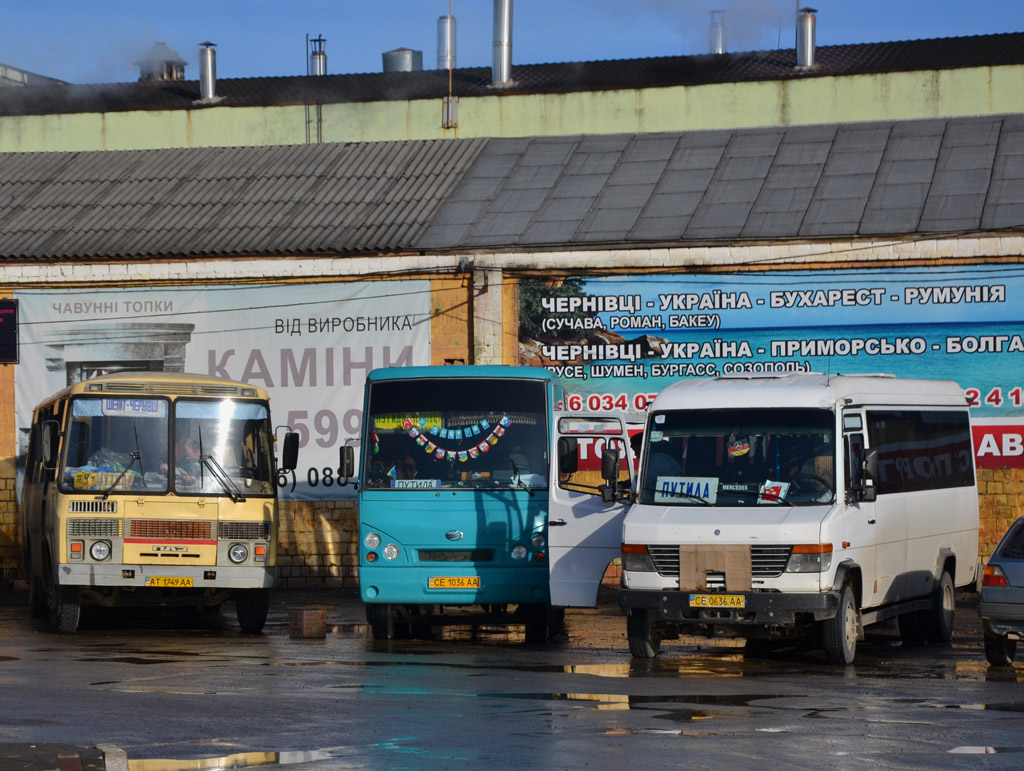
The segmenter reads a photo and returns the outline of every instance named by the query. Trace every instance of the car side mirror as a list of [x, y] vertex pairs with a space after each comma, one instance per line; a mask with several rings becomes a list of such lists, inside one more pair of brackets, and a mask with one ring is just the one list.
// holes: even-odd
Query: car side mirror
[[574, 437], [561, 436], [558, 440], [558, 470], [561, 475], [571, 475], [577, 473], [579, 464], [578, 459], [578, 440]]
[[877, 493], [874, 483], [878, 473], [878, 450], [875, 448], [870, 448], [865, 451], [864, 459], [862, 464], [861, 483], [858, 490], [858, 499], [865, 502], [874, 502], [877, 497]]
[[281, 470], [288, 471], [292, 471], [297, 467], [299, 446], [299, 434], [294, 432], [290, 432], [285, 434], [282, 447], [281, 466]]
[[617, 448], [606, 448], [602, 451], [601, 462], [601, 473], [605, 483], [600, 488], [603, 502], [608, 503], [616, 502], [617, 484], [619, 472], [620, 460], [619, 452]]

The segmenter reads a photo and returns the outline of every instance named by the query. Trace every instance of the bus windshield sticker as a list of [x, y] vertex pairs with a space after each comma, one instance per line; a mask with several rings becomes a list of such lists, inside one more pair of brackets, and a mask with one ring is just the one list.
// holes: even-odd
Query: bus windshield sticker
[[716, 503], [718, 488], [718, 478], [709, 477], [657, 476], [654, 502], [676, 502], [697, 499], [712, 504]]
[[766, 480], [760, 488], [757, 504], [779, 504], [785, 500], [790, 487], [790, 483], [778, 481]]
[[399, 489], [432, 489], [441, 487], [441, 480], [419, 479], [391, 479], [391, 487]]
[[106, 416], [121, 416], [145, 418], [154, 418], [165, 417], [164, 407], [166, 403], [162, 400], [127, 398], [103, 398], [102, 403], [102, 414]]

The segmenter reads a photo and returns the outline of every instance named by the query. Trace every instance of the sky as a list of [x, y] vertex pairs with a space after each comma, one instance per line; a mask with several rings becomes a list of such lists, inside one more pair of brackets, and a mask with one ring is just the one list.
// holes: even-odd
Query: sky
[[[456, 64], [460, 67], [491, 67], [493, 0], [165, 0], [150, 3], [127, 0], [4, 0], [0, 38], [0, 63], [74, 83], [130, 82], [140, 76], [135, 62], [156, 42], [164, 42], [186, 60], [185, 79], [199, 80], [199, 44], [207, 40], [217, 45], [217, 78], [306, 75], [308, 38], [324, 37], [328, 74], [380, 72], [383, 52], [403, 47], [422, 51], [424, 69], [436, 67], [438, 17], [451, 11], [456, 19]], [[796, 7], [812, 3], [817, 9], [817, 45], [865, 43], [1024, 31], [1024, 0], [731, 0], [513, 0], [513, 65], [707, 53], [711, 10], [724, 10], [727, 50], [733, 52], [794, 47]]]

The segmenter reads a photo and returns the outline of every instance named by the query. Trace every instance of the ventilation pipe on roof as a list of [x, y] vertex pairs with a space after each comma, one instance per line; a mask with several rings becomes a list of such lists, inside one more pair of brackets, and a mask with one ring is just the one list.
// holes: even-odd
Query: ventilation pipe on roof
[[323, 76], [327, 74], [327, 57], [324, 48], [325, 40], [322, 35], [308, 41], [312, 48], [312, 50], [309, 55], [309, 69], [308, 74], [316, 76]]
[[215, 45], [214, 43], [207, 41], [199, 44], [204, 47], [200, 49], [200, 95], [202, 101], [213, 101], [216, 97], [215, 93], [216, 89], [216, 57], [214, 49]]
[[405, 48], [400, 48], [382, 53], [382, 62], [383, 72], [387, 73], [421, 71], [422, 69], [422, 51]]
[[184, 69], [187, 63], [177, 53], [162, 42], [158, 42], [134, 64], [140, 67], [140, 76], [139, 81], [181, 81], [185, 80]]
[[512, 34], [513, 0], [493, 0], [493, 29], [492, 86], [502, 88], [512, 85]]
[[710, 11], [711, 21], [709, 32], [709, 54], [724, 54], [726, 51], [725, 28], [724, 21], [724, 10], [715, 10]]
[[444, 70], [455, 69], [456, 63], [456, 21], [454, 16], [450, 15], [439, 16], [437, 23], [437, 57], [436, 62], [438, 70]]
[[817, 10], [809, 7], [800, 8], [797, 20], [796, 42], [797, 54], [797, 68], [808, 69], [815, 67], [815, 35]]

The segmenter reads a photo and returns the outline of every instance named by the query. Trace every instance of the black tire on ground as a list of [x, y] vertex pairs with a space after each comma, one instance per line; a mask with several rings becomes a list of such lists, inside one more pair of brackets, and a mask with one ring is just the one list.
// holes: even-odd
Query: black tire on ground
[[270, 589], [245, 589], [235, 593], [234, 598], [236, 609], [236, 617], [242, 632], [246, 634], [257, 634], [261, 632], [265, 624], [269, 610], [270, 594]]
[[1008, 667], [1012, 666], [1016, 649], [1016, 640], [1010, 640], [1004, 635], [994, 635], [987, 633], [984, 636], [984, 648], [986, 659], [991, 666], [998, 667]]
[[953, 581], [949, 573], [944, 571], [933, 592], [933, 608], [927, 614], [926, 632], [928, 641], [938, 643], [947, 643], [951, 641], [953, 633], [955, 616], [955, 595]]
[[852, 587], [848, 584], [844, 584], [840, 594], [839, 610], [835, 616], [822, 622], [822, 632], [823, 644], [826, 660], [831, 664], [848, 665], [853, 662], [856, 651], [858, 632], [858, 615], [855, 596]]
[[365, 605], [367, 621], [371, 628], [372, 637], [376, 640], [387, 640], [394, 638], [394, 630], [393, 613], [391, 604], [382, 604], [370, 603]]
[[651, 623], [649, 613], [646, 609], [633, 609], [627, 617], [627, 635], [631, 654], [635, 657], [642, 658], [654, 658], [660, 652], [661, 635], [658, 629]]
[[914, 611], [898, 616], [898, 627], [903, 644], [909, 646], [922, 646], [927, 640], [927, 633], [928, 611]]
[[547, 642], [548, 630], [548, 618], [549, 606], [545, 604], [532, 604], [522, 606], [525, 637], [525, 645], [541, 645]]
[[49, 609], [49, 621], [51, 630], [60, 634], [71, 634], [76, 631], [79, 623], [81, 606], [80, 593], [80, 586], [62, 586], [56, 583], [55, 579], [50, 579], [47, 594]]

